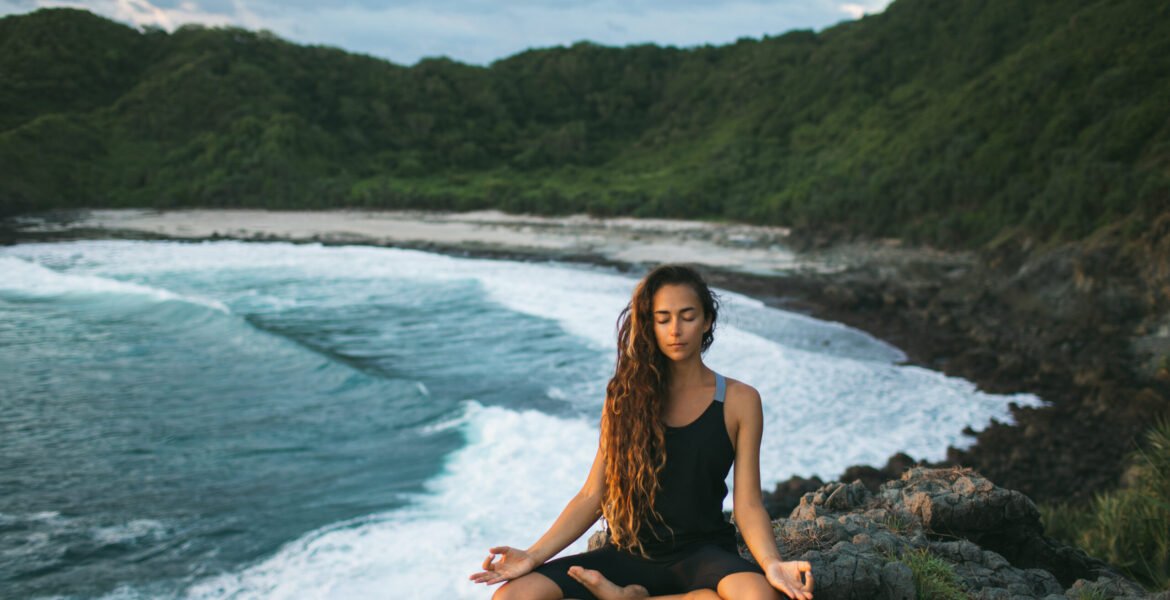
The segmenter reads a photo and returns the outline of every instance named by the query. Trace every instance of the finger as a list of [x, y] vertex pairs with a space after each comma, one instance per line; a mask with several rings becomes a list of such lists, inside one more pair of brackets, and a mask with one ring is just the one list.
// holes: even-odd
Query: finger
[[490, 570], [492, 561], [496, 554], [490, 554], [483, 562], [481, 568], [485, 570]]
[[814, 588], [814, 584], [813, 573], [810, 566], [809, 569], [804, 573], [805, 579], [805, 583], [803, 589], [809, 592], [812, 592]]
[[496, 554], [504, 554], [512, 549], [508, 546], [499, 546], [495, 547], [489, 548], [489, 552]]

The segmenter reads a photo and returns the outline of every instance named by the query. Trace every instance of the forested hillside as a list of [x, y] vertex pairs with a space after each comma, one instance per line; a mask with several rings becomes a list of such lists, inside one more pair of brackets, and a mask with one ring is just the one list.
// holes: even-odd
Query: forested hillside
[[717, 47], [665, 48], [649, 45], [615, 48], [586, 43], [524, 52], [482, 67], [433, 58], [408, 67], [327, 47], [294, 45], [266, 32], [186, 26], [174, 31], [136, 30], [75, 9], [49, 9], [0, 19], [0, 214], [79, 206], [334, 208], [338, 207], [473, 209], [729, 219], [906, 239], [946, 246], [973, 246], [1014, 230], [1052, 239], [1080, 239], [1103, 225], [1124, 223], [1131, 234], [1170, 204], [1170, 4], [1154, 0], [896, 0], [883, 12], [816, 32], [798, 31]]

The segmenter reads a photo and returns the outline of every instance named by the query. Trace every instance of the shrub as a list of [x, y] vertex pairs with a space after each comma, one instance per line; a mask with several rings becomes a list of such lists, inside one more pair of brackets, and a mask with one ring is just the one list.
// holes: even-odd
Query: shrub
[[1075, 544], [1090, 554], [1108, 562], [1153, 591], [1170, 588], [1170, 418], [1162, 418], [1146, 435], [1146, 447], [1135, 452], [1130, 457], [1135, 475], [1133, 482], [1129, 487], [1096, 495], [1088, 508], [1059, 505], [1041, 507], [1047, 535]]

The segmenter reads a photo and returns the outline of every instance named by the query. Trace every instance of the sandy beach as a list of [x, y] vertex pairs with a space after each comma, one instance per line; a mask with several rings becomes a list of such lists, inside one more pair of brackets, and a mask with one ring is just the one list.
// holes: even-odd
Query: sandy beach
[[661, 219], [597, 218], [584, 215], [553, 217], [508, 214], [498, 211], [447, 213], [408, 211], [282, 211], [215, 209], [161, 211], [134, 209], [80, 211], [67, 219], [25, 218], [17, 226], [27, 235], [78, 234], [88, 237], [104, 232], [114, 237], [145, 236], [179, 239], [227, 239], [366, 244], [535, 258], [588, 260], [633, 265], [684, 262], [740, 273], [758, 275], [783, 275], [798, 272], [832, 273], [864, 264], [899, 264], [921, 261], [962, 265], [971, 263], [969, 255], [903, 247], [897, 240], [838, 245], [826, 250], [798, 253], [789, 243], [790, 229], [782, 227]]

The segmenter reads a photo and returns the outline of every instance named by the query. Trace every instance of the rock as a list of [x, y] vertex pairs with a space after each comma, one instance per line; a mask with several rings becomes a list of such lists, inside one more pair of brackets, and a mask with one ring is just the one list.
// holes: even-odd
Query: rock
[[[1140, 587], [1104, 563], [1043, 536], [1038, 512], [1031, 500], [1017, 491], [1001, 488], [972, 469], [912, 467], [900, 479], [883, 483], [875, 495], [859, 481], [828, 483], [804, 495], [789, 517], [772, 520], [777, 546], [785, 560], [806, 560], [812, 564], [815, 584], [814, 595], [818, 600], [862, 598], [903, 600], [917, 598], [913, 574], [906, 557], [908, 552], [927, 552], [952, 569], [964, 593], [972, 598], [1045, 599], [1072, 597], [1090, 589], [1111, 598], [1145, 597]], [[741, 546], [741, 555], [752, 561], [749, 549]]]
[[1019, 492], [998, 487], [977, 473], [968, 469], [931, 469], [916, 467], [906, 472], [901, 480], [888, 482], [877, 494], [886, 502], [902, 504], [926, 529], [929, 534], [961, 537], [996, 553], [1017, 567], [1043, 569], [1053, 575], [1062, 586], [1067, 586], [1079, 578], [1095, 578], [1101, 575], [1114, 576], [1119, 575], [1106, 564], [1090, 557], [1080, 550], [1044, 537], [1039, 512], [1031, 500]]
[[800, 502], [802, 496], [823, 486], [824, 482], [818, 477], [813, 476], [810, 480], [800, 477], [793, 477], [783, 482], [778, 483], [772, 492], [763, 492], [763, 501], [770, 518], [776, 518], [790, 513]]
[[[881, 597], [893, 600], [916, 600], [917, 594], [914, 584], [913, 571], [903, 563], [894, 561], [885, 564], [881, 571]], [[814, 588], [814, 597], [816, 591]]]
[[[1082, 598], [1086, 597], [1101, 598], [1112, 600], [1132, 600], [1147, 599], [1156, 597], [1147, 593], [1138, 585], [1123, 578], [1115, 578], [1102, 576], [1093, 581], [1078, 579], [1064, 594], [1069, 598]], [[1164, 592], [1156, 596], [1170, 596], [1170, 592]]]

